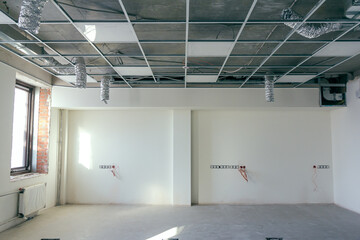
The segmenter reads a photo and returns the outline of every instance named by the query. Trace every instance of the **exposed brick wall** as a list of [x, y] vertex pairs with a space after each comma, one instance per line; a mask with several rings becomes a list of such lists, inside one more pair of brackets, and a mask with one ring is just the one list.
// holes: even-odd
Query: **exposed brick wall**
[[42, 173], [48, 173], [48, 161], [49, 155], [48, 157], [49, 147], [49, 136], [50, 114], [50, 107], [51, 93], [51, 89], [46, 89], [42, 88], [40, 89], [39, 104], [39, 120], [38, 125], [37, 148], [37, 172]]

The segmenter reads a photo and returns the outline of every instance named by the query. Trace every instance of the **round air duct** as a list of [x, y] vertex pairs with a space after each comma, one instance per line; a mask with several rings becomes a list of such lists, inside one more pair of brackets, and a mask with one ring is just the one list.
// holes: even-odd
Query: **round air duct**
[[265, 78], [265, 98], [267, 102], [274, 102], [274, 77], [272, 76], [266, 75]]
[[101, 101], [103, 101], [107, 104], [108, 99], [109, 101], [109, 96], [110, 82], [112, 78], [113, 77], [108, 76], [104, 76], [101, 80], [101, 86], [100, 97]]
[[76, 78], [75, 87], [80, 88], [86, 88], [86, 84], [87, 78], [85, 61], [83, 57], [76, 57], [78, 58], [74, 58], [74, 60], [75, 66], [74, 66]]
[[23, 0], [18, 21], [18, 25], [20, 29], [26, 30], [30, 32], [30, 33], [37, 34], [39, 33], [40, 26], [40, 22], [43, 9], [48, 0]]

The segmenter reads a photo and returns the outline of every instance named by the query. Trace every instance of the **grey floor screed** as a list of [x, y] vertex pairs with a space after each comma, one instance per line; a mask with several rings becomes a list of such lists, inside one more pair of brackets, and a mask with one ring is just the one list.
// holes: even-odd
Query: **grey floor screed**
[[183, 231], [174, 237], [180, 240], [201, 239], [245, 239], [264, 240], [271, 237], [283, 238], [283, 240], [297, 239], [302, 240], [360, 240], [360, 215], [334, 205], [257, 205], [253, 206], [243, 205], [222, 205], [183, 207], [161, 206], [94, 205], [68, 205], [49, 209], [33, 219], [16, 227], [0, 233], [0, 240], [39, 240], [43, 238], [59, 238], [63, 240], [105, 240], [118, 239], [125, 240], [148, 239], [171, 228], [184, 226]]

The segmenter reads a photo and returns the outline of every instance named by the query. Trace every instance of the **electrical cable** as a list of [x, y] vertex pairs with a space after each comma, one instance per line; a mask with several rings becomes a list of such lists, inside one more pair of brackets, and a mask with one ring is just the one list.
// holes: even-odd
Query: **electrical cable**
[[317, 176], [317, 169], [315, 165], [313, 167], [314, 170], [312, 178], [312, 182], [314, 186], [314, 187], [313, 191], [316, 192], [318, 187], [316, 182]]
[[240, 166], [238, 170], [246, 182], [248, 182], [248, 178], [245, 166]]
[[2, 2], [4, 5], [7, 11], [6, 11], [8, 15], [10, 12], [10, 10], [7, 4], [7, 1], [2, 1]]
[[117, 166], [113, 165], [111, 171], [114, 177], [120, 180], [120, 175], [118, 169], [120, 168]]

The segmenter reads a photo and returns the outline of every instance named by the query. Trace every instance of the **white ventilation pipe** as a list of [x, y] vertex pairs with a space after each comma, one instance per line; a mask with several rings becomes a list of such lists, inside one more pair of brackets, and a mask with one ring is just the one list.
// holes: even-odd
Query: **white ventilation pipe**
[[101, 86], [100, 97], [101, 101], [103, 101], [107, 104], [108, 99], [109, 101], [109, 96], [110, 82], [112, 79], [112, 77], [108, 76], [104, 76], [101, 80]]
[[80, 88], [86, 88], [87, 78], [86, 68], [85, 61], [83, 57], [78, 57], [73, 59], [75, 64], [74, 68], [76, 77], [75, 87]]
[[37, 34], [39, 33], [40, 26], [40, 22], [43, 9], [48, 0], [23, 0], [22, 4], [18, 21], [18, 25], [20, 29], [26, 30], [30, 32], [30, 33]]
[[265, 98], [267, 102], [274, 102], [274, 77], [272, 76], [266, 75], [265, 78]]

